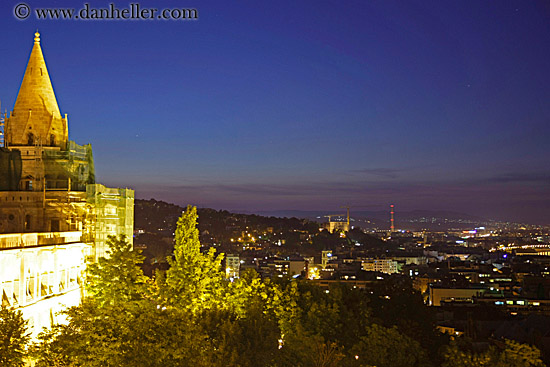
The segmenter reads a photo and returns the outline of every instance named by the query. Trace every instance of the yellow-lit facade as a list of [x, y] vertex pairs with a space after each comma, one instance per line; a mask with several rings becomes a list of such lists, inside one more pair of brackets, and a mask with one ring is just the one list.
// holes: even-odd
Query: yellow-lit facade
[[388, 274], [393, 274], [399, 272], [398, 266], [398, 262], [390, 259], [366, 259], [362, 261], [362, 269], [365, 271], [376, 272], [380, 272]]
[[226, 278], [230, 279], [233, 278], [239, 278], [240, 274], [240, 260], [239, 255], [228, 254], [225, 259], [226, 265]]
[[86, 201], [89, 206], [89, 213], [93, 219], [94, 224], [92, 228], [89, 232], [91, 236], [91, 241], [94, 243], [92, 256], [96, 260], [101, 257], [107, 256], [108, 247], [107, 242], [109, 236], [117, 236], [124, 235], [128, 241], [133, 242], [134, 212], [134, 191], [127, 188], [109, 188], [97, 183], [86, 185]]
[[66, 232], [0, 234], [0, 291], [2, 295], [2, 305], [9, 307], [19, 308], [29, 323], [30, 329], [34, 338], [45, 327], [49, 327], [51, 323], [59, 321], [57, 313], [64, 307], [79, 305], [81, 294], [81, 286], [84, 282], [85, 260], [89, 253], [92, 246], [81, 242], [82, 233], [78, 231]]

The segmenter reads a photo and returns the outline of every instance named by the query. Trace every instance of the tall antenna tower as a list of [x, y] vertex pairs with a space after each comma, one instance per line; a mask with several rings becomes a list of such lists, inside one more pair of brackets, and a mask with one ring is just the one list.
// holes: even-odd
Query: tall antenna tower
[[394, 218], [394, 204], [391, 204], [390, 207], [390, 226], [391, 232], [393, 232], [395, 231]]
[[1, 112], [1, 100], [0, 103], [0, 147], [5, 147], [5, 113], [4, 116]]

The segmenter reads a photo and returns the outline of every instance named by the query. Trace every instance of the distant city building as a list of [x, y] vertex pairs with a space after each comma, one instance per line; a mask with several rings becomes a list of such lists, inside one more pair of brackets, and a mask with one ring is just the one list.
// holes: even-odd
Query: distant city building
[[429, 286], [429, 295], [428, 304], [432, 306], [440, 306], [447, 302], [472, 303], [474, 298], [482, 296], [486, 291], [486, 287], [478, 288], [460, 288], [456, 287], [450, 288], [438, 286]]
[[306, 260], [302, 258], [298, 258], [294, 259], [290, 259], [286, 261], [288, 261], [288, 274], [292, 276], [307, 274], [308, 264]]
[[240, 259], [239, 255], [232, 254], [228, 254], [225, 258], [226, 266], [226, 278], [238, 278], [240, 275]]
[[3, 117], [3, 145], [0, 149], [0, 290], [2, 294], [2, 304], [21, 309], [24, 315], [30, 321], [34, 337], [45, 326], [49, 326], [63, 307], [76, 305], [80, 302], [86, 258], [96, 259], [106, 254], [105, 241], [108, 235], [126, 234], [128, 242], [133, 242], [133, 214], [134, 192], [129, 189], [110, 189], [96, 183], [94, 164], [91, 145], [79, 145], [69, 140], [67, 115], [61, 115], [50, 79], [40, 44], [40, 34], [36, 32], [34, 44], [17, 98], [12, 113]]
[[350, 225], [348, 222], [340, 221], [329, 221], [331, 222], [324, 223], [323, 226], [326, 229], [331, 233], [337, 232], [339, 231], [348, 232], [350, 229]]
[[362, 261], [362, 269], [365, 271], [369, 271], [380, 272], [388, 274], [393, 274], [399, 272], [398, 263], [397, 261], [389, 259], [367, 259]]
[[328, 263], [332, 260], [337, 258], [335, 257], [333, 257], [333, 252], [330, 250], [323, 250], [321, 254], [321, 265], [323, 268], [327, 267]]
[[540, 245], [536, 244], [538, 245], [524, 245], [520, 247], [515, 248], [514, 250], [516, 255], [519, 256], [550, 256], [550, 245]]
[[391, 260], [398, 261], [396, 262], [401, 263], [405, 265], [410, 265], [412, 264], [417, 265], [426, 264], [428, 261], [427, 257], [423, 256], [391, 256]]

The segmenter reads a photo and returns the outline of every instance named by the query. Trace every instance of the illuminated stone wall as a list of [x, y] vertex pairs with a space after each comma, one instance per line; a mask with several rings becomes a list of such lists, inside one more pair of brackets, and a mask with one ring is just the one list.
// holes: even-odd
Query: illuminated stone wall
[[80, 302], [81, 294], [81, 286], [84, 280], [85, 260], [91, 251], [91, 247], [79, 241], [83, 233], [77, 231], [72, 232], [63, 232], [12, 234], [0, 234], [0, 290], [3, 306], [19, 308], [29, 321], [33, 335], [37, 335], [43, 327], [50, 327], [52, 322], [56, 321], [56, 315], [63, 307], [76, 305]]
[[19, 191], [5, 191], [0, 193], [0, 233], [46, 232], [73, 231], [89, 231], [92, 224], [87, 216], [86, 197], [86, 192], [52, 191], [37, 192]]

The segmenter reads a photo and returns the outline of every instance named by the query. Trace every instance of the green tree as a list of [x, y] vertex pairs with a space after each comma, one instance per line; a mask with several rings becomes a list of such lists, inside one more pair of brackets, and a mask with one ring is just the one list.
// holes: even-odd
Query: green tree
[[475, 353], [468, 350], [460, 348], [456, 343], [454, 343], [445, 348], [444, 357], [444, 361], [441, 367], [475, 367], [494, 366], [492, 359], [491, 353], [487, 351], [482, 353]]
[[503, 352], [499, 354], [499, 362], [503, 365], [511, 367], [519, 367], [544, 366], [544, 365], [541, 359], [541, 353], [539, 349], [533, 346], [516, 342], [511, 340], [505, 340], [505, 348]]
[[262, 311], [263, 307], [261, 304], [251, 304], [245, 315], [236, 316], [236, 314], [228, 310], [211, 309], [206, 311], [200, 316], [199, 321], [203, 328], [208, 334], [208, 341], [211, 352], [211, 367], [241, 367], [272, 366], [277, 357], [280, 332], [276, 320]]
[[211, 360], [212, 366], [235, 366], [247, 367], [273, 365], [278, 353], [279, 340], [281, 336], [277, 317], [280, 304], [274, 300], [279, 300], [279, 288], [268, 280], [262, 281], [254, 269], [242, 272], [241, 277], [230, 282], [221, 279], [219, 304], [214, 307], [207, 307], [196, 314], [197, 321], [208, 336], [212, 358]]
[[89, 296], [100, 306], [121, 303], [142, 299], [147, 288], [147, 282], [149, 278], [144, 275], [140, 266], [143, 262], [144, 258], [139, 252], [132, 249], [132, 245], [126, 241], [125, 237], [122, 234], [118, 239], [114, 236], [109, 236], [107, 243], [109, 247], [108, 256], [99, 259], [97, 263], [88, 264], [87, 269], [87, 281], [86, 286]]
[[388, 328], [375, 324], [373, 324], [367, 328], [366, 333], [352, 349], [352, 355], [357, 357], [356, 361], [362, 366], [369, 365], [373, 365], [379, 367], [403, 367], [424, 366], [429, 365], [426, 352], [422, 348], [418, 342], [402, 334], [396, 327]]
[[207, 253], [202, 254], [197, 225], [197, 211], [195, 206], [188, 206], [186, 210], [178, 220], [175, 235], [175, 245], [173, 258], [168, 258], [169, 268], [166, 273], [165, 277], [159, 277], [159, 286], [164, 302], [170, 305], [185, 309], [195, 314], [205, 309], [222, 306], [223, 282], [223, 274], [221, 270], [221, 263], [223, 255], [216, 256], [215, 249], [211, 248]]
[[0, 366], [5, 366], [16, 367], [25, 365], [24, 360], [26, 354], [27, 344], [29, 340], [29, 334], [27, 331], [27, 321], [23, 319], [21, 311], [16, 311], [2, 305], [0, 309]]
[[81, 306], [70, 309], [67, 313], [69, 323], [65, 325], [58, 325], [40, 336], [40, 343], [35, 347], [36, 367], [116, 367], [120, 366], [165, 367], [210, 366], [210, 355], [206, 337], [201, 330], [185, 313], [175, 309], [162, 309], [147, 300], [99, 307], [94, 303], [86, 302]]
[[471, 344], [468, 340], [458, 340], [453, 342], [445, 348], [443, 367], [463, 367], [486, 366], [528, 367], [539, 367], [544, 365], [540, 358], [541, 354], [539, 350], [535, 347], [509, 340], [504, 340], [504, 345], [500, 347], [492, 346], [485, 351], [477, 352], [473, 351]]
[[284, 343], [281, 349], [281, 353], [278, 364], [282, 367], [333, 367], [342, 366], [341, 362], [345, 355], [341, 351], [341, 347], [335, 342], [326, 341], [320, 334], [305, 330], [301, 323], [294, 324], [293, 332], [284, 336]]

